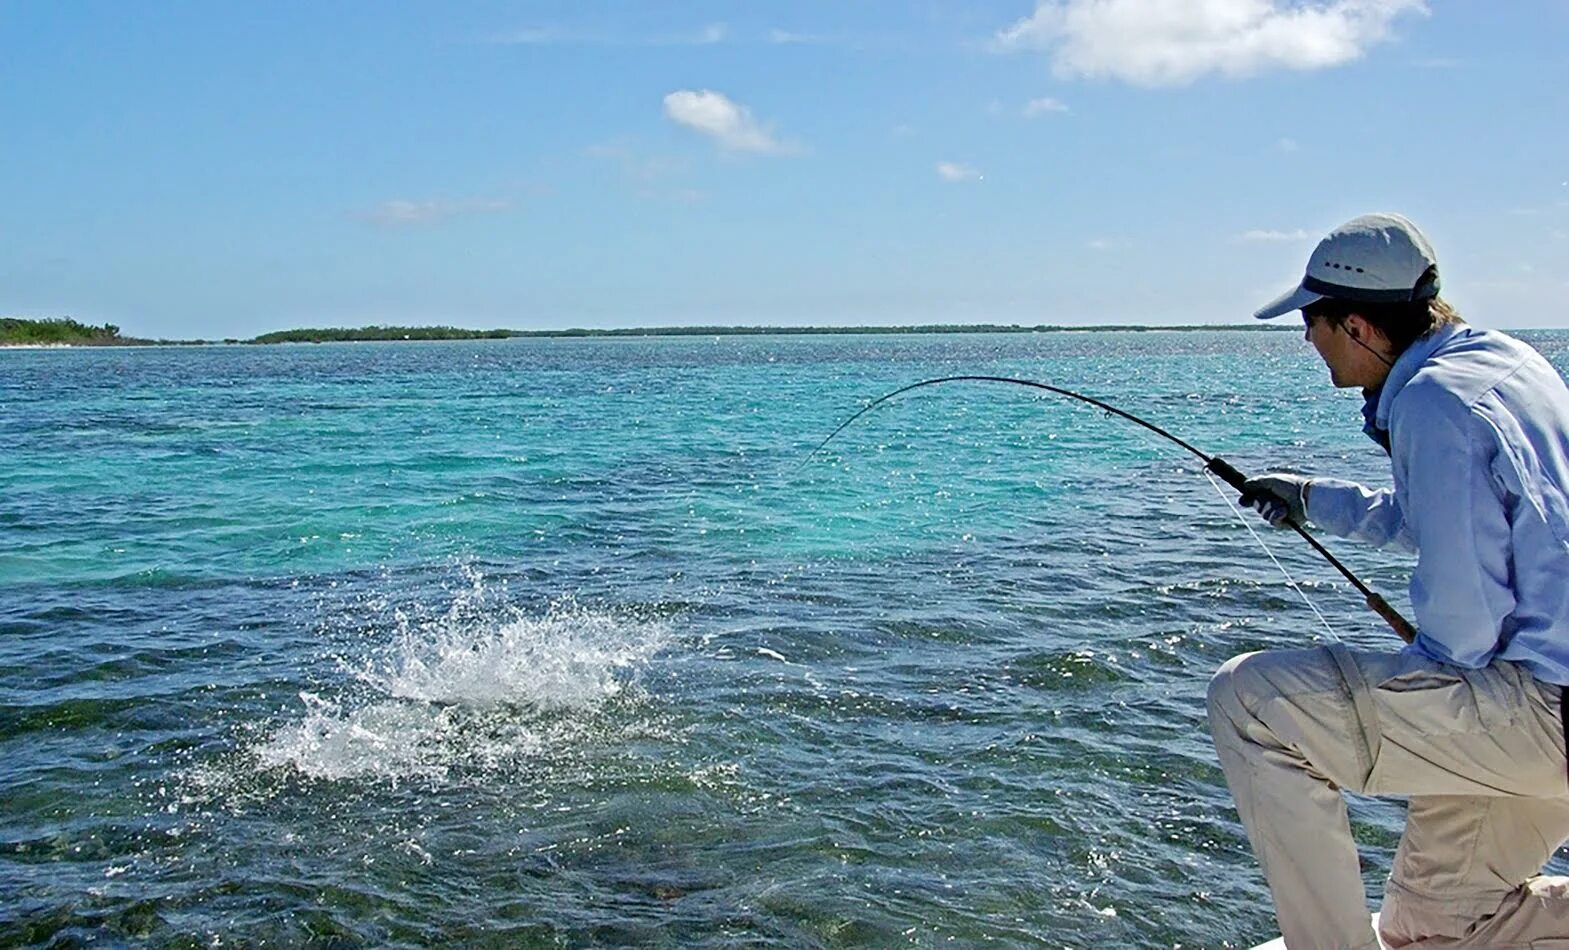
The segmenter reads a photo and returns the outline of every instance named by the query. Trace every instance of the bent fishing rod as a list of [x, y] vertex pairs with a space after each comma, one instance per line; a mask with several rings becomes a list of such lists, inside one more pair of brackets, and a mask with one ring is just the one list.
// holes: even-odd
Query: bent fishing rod
[[[808, 454], [801, 464], [802, 468], [848, 426], [878, 406], [912, 390], [935, 385], [962, 382], [1002, 383], [1037, 389], [1082, 402], [1132, 422], [1175, 444], [1203, 461], [1205, 470], [1213, 473], [1241, 494], [1243, 504], [1249, 504], [1258, 494], [1247, 487], [1248, 478], [1224, 459], [1206, 453], [1162, 428], [1128, 412], [1097, 399], [1059, 387], [1031, 380], [993, 375], [957, 375], [919, 381], [880, 396], [844, 421]], [[1408, 644], [1415, 639], [1416, 629], [1381, 596], [1366, 585], [1294, 519], [1288, 515], [1283, 523], [1289, 526], [1363, 595], [1368, 606], [1376, 613]]]

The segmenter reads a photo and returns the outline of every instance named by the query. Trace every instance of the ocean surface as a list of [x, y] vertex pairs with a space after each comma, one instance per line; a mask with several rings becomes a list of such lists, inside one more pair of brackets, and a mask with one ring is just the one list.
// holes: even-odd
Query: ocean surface
[[[1138, 414], [1249, 472], [1287, 468], [1387, 484], [1387, 459], [1360, 432], [1359, 395], [1337, 391], [1298, 332], [1082, 332], [1008, 335], [727, 337], [0, 351], [0, 945], [454, 945], [1239, 947], [1273, 935], [1273, 913], [1214, 758], [1202, 711], [1209, 674], [1236, 652], [1338, 639], [1366, 648], [1398, 645], [1352, 590], [1293, 535], [1257, 528], [1303, 598], [1192, 456], [1125, 421], [1069, 400], [1015, 387], [968, 384], [925, 388], [875, 410], [808, 461], [810, 449], [874, 396], [928, 376], [967, 373], [1016, 374], [1077, 390]], [[1352, 806], [1371, 896], [1379, 893], [1403, 816], [1400, 802], [1357, 799]], [[1403, 610], [1406, 558], [1330, 539], [1331, 549]], [[1562, 369], [1569, 363], [1569, 331], [1524, 334]]]

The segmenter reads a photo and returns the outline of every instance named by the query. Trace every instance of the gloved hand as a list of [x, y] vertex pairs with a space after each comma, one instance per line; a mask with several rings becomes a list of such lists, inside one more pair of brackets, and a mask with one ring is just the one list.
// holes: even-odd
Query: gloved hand
[[1282, 473], [1270, 473], [1250, 479], [1244, 483], [1244, 492], [1241, 498], [1242, 504], [1254, 507], [1271, 526], [1281, 527], [1288, 517], [1298, 525], [1307, 524], [1306, 498], [1311, 480], [1304, 476]]

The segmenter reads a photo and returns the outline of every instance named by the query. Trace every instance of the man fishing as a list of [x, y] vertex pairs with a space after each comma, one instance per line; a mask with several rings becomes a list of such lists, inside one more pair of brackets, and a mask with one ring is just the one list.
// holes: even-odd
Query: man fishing
[[1417, 635], [1401, 653], [1356, 651], [1340, 645], [1245, 654], [1223, 664], [1209, 687], [1209, 720], [1221, 764], [1272, 895], [1287, 946], [1377, 948], [1342, 792], [1409, 797], [1406, 827], [1385, 890], [1378, 932], [1390, 947], [1526, 947], [1556, 936], [1569, 945], [1569, 878], [1542, 876], [1543, 865], [1569, 836], [1569, 792], [1561, 686], [1569, 683], [1569, 389], [1544, 357], [1503, 333], [1473, 329], [1441, 298], [1435, 252], [1415, 224], [1395, 214], [1361, 216], [1334, 230], [1314, 249], [1300, 285], [1255, 314], [1264, 320], [1301, 310], [1307, 335], [1337, 387], [1362, 388], [1365, 430], [1391, 457], [1393, 489], [1372, 489], [1335, 479], [1273, 473], [1247, 483], [1255, 505], [1270, 523], [1309, 522], [1331, 534], [1402, 547], [1418, 556], [1409, 586]]

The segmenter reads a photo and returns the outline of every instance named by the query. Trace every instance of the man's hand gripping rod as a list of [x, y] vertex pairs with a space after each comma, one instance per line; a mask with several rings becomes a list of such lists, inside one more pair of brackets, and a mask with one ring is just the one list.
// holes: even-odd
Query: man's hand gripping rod
[[[1379, 594], [1370, 589], [1295, 520], [1288, 516], [1282, 521], [1299, 535], [1331, 565], [1339, 571], [1364, 597], [1368, 606], [1383, 619], [1407, 643], [1414, 642], [1416, 629]], [[1253, 493], [1246, 487], [1247, 477], [1220, 457], [1208, 457], [1206, 469], [1213, 472], [1229, 485], [1242, 494], [1244, 501]]]

